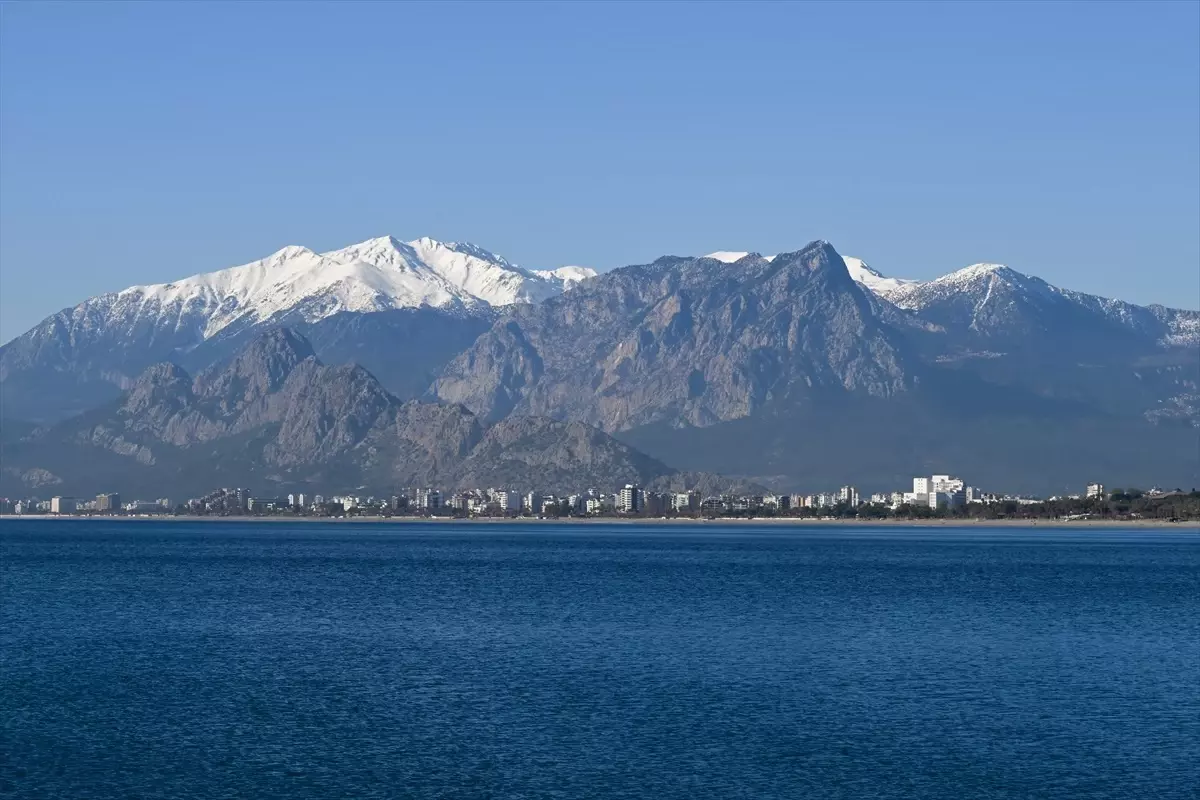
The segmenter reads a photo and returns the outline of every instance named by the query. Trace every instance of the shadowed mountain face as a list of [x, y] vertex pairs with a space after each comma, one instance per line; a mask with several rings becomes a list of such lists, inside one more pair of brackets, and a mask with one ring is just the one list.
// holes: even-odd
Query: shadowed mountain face
[[828, 244], [821, 242], [769, 261], [753, 254], [731, 265], [710, 259], [662, 259], [650, 265], [617, 270], [537, 307], [522, 307], [503, 317], [468, 350], [450, 363], [432, 389], [441, 400], [462, 404], [491, 420], [513, 413], [543, 415], [582, 421], [612, 431], [658, 423], [705, 426], [750, 416], [775, 403], [805, 404], [815, 395], [832, 389], [886, 398], [909, 391], [916, 375], [897, 334], [878, 319], [873, 302], [849, 276], [839, 257]]
[[314, 352], [328, 363], [357, 363], [371, 370], [396, 396], [406, 399], [421, 395], [443, 366], [489, 327], [494, 312], [486, 306], [468, 309], [405, 308], [366, 313], [344, 312], [310, 322], [299, 312], [282, 313], [265, 324], [232, 324], [210, 338], [203, 337], [203, 315], [188, 320], [165, 317], [114, 321], [100, 316], [98, 309], [85, 306], [58, 313], [25, 335], [0, 348], [0, 397], [5, 417], [52, 423], [114, 400], [131, 386], [147, 366], [167, 360], [198, 371], [225, 364], [260, 334], [277, 326], [292, 328], [311, 342]]
[[10, 495], [45, 489], [62, 494], [93, 494], [115, 485], [135, 494], [200, 494], [218, 485], [247, 485], [267, 493], [294, 489], [331, 492], [361, 488], [383, 494], [405, 486], [523, 485], [549, 490], [669, 478], [675, 471], [592, 428], [545, 419], [515, 417], [490, 430], [462, 406], [400, 401], [359, 365], [325, 366], [314, 356], [309, 342], [291, 330], [278, 329], [257, 337], [229, 363], [193, 378], [180, 367], [166, 362], [148, 368], [118, 401], [47, 429], [25, 431], [6, 441], [0, 486]]

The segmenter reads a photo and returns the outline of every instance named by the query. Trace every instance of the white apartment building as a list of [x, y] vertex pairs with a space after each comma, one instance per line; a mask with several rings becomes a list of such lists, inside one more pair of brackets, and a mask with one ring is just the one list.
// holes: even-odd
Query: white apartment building
[[699, 510], [701, 497], [698, 492], [688, 492], [686, 493], [676, 493], [671, 496], [670, 503], [673, 510], [679, 513], [691, 513]]
[[518, 493], [514, 491], [505, 489], [490, 489], [488, 493], [491, 502], [497, 506], [498, 510], [504, 513], [518, 511], [520, 508], [520, 497]]
[[964, 489], [964, 481], [949, 475], [933, 475], [930, 479], [930, 492], [945, 492], [947, 493], [960, 491]]
[[69, 514], [75, 512], [76, 508], [76, 502], [73, 498], [56, 496], [51, 498], [50, 505], [50, 512], [54, 514]]

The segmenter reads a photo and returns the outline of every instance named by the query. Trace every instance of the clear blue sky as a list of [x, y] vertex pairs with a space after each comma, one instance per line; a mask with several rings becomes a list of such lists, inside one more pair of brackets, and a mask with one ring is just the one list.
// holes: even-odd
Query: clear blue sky
[[583, 264], [602, 268], [718, 249], [788, 250], [820, 237], [888, 274], [926, 279], [976, 261], [1000, 261], [1064, 286], [1142, 302], [1200, 307], [1200, 16], [1197, 3], [821, 4], [426, 5], [317, 3], [3, 4], [0, 8], [0, 337], [6, 341], [46, 315], [94, 294], [247, 262], [291, 243], [326, 250], [382, 234], [472, 241], [531, 267]]

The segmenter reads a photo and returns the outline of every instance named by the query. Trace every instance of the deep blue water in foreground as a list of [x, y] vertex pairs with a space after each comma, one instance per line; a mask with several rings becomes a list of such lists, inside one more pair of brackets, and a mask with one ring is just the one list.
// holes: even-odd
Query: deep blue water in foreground
[[632, 526], [70, 522], [0, 521], [0, 795], [32, 798], [539, 797], [764, 798], [1189, 798], [1200, 792], [1200, 535], [1193, 532]]

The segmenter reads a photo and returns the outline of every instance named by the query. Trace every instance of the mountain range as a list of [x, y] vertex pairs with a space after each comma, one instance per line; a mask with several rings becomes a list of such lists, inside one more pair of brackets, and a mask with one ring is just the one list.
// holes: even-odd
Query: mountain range
[[171, 361], [152, 365], [135, 379], [121, 398], [44, 429], [24, 432], [7, 442], [0, 484], [13, 490], [48, 490], [58, 494], [90, 494], [96, 486], [119, 487], [136, 495], [199, 495], [218, 485], [254, 485], [261, 493], [374, 491], [380, 493], [406, 486], [522, 486], [554, 491], [596, 486], [605, 487], [631, 480], [649, 486], [700, 485], [717, 491], [735, 484], [717, 476], [685, 475], [585, 424], [519, 415], [488, 425], [460, 405], [398, 400], [360, 365], [323, 365], [306, 339], [286, 327], [260, 333], [227, 363], [192, 376]]
[[100, 296], [54, 315], [0, 349], [5, 491], [92, 483], [117, 465], [145, 464], [147, 481], [170, 473], [182, 488], [220, 462], [250, 485], [307, 485], [332, 479], [380, 489], [426, 482], [535, 483], [698, 480], [714, 487], [738, 479], [786, 490], [854, 482], [866, 488], [902, 487], [912, 474], [957, 471], [976, 484], [1013, 491], [1056, 492], [1090, 479], [1133, 484], [1196, 485], [1200, 467], [1200, 311], [1144, 307], [1063, 289], [999, 264], [976, 264], [929, 282], [890, 278], [821, 241], [775, 256], [725, 251], [701, 257], [666, 257], [598, 275], [591, 269], [527, 270], [473, 245], [385, 237], [324, 254], [293, 246], [246, 266]]
[[227, 359], [261, 330], [288, 325], [305, 334], [330, 363], [356, 362], [368, 368], [403, 398], [421, 394], [443, 362], [466, 346], [487, 327], [497, 306], [541, 301], [596, 273], [580, 266], [538, 271], [524, 269], [471, 244], [437, 242], [427, 238], [402, 243], [390, 235], [322, 254], [300, 246], [288, 246], [256, 262], [163, 284], [136, 286], [96, 297], [48, 317], [28, 332], [0, 348], [0, 389], [6, 417], [44, 421], [58, 420], [119, 396], [146, 366], [167, 359], [197, 370]]

